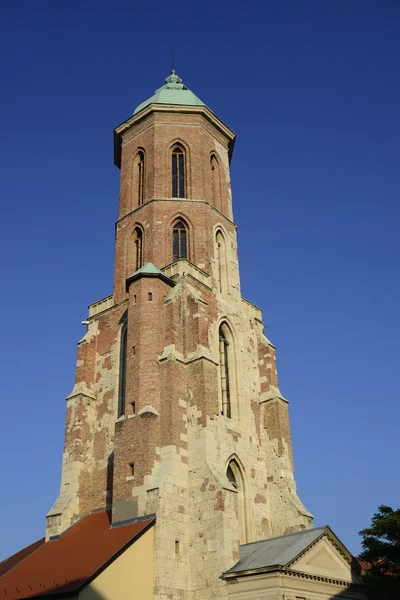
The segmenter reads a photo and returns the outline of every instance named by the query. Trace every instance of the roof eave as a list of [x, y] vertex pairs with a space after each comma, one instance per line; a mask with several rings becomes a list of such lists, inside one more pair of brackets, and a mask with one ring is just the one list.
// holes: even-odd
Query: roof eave
[[236, 135], [234, 132], [205, 105], [174, 105], [151, 103], [130, 117], [114, 129], [114, 164], [120, 169], [121, 162], [122, 134], [126, 131], [133, 125], [138, 123], [154, 112], [193, 113], [199, 113], [204, 115], [217, 129], [223, 133], [228, 140], [229, 161], [231, 161]]
[[135, 281], [141, 278], [157, 278], [161, 280], [172, 287], [176, 286], [176, 282], [172, 280], [172, 279], [161, 272], [159, 273], [148, 273], [139, 271], [130, 276], [126, 281], [126, 291], [129, 292], [129, 286]]
[[231, 581], [238, 578], [256, 575], [260, 575], [265, 573], [269, 573], [279, 571], [283, 571], [286, 567], [282, 565], [270, 565], [272, 566], [263, 567], [256, 569], [251, 569], [239, 571], [230, 572], [226, 572], [222, 573], [221, 578], [222, 579], [227, 581]]

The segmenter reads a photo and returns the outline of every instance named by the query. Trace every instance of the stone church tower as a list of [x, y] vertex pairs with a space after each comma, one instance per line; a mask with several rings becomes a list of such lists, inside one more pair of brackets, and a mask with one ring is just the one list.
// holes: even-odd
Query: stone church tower
[[86, 334], [79, 343], [75, 387], [67, 399], [67, 416], [60, 495], [47, 517], [47, 537], [59, 534], [88, 512], [110, 506], [113, 524], [156, 514], [154, 545], [155, 598], [203, 599], [223, 596], [226, 585], [219, 576], [239, 560], [239, 545], [312, 527], [312, 517], [296, 496], [287, 402], [279, 391], [273, 344], [264, 336], [261, 310], [241, 296], [237, 245], [230, 184], [230, 162], [236, 135], [184, 85], [173, 70], [163, 86], [115, 130], [115, 163], [121, 170], [119, 212], [116, 227], [114, 294], [90, 305]]

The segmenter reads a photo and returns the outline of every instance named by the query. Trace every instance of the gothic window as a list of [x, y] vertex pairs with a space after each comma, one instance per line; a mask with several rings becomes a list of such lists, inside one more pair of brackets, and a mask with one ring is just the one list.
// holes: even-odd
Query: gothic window
[[172, 151], [172, 198], [185, 198], [185, 154], [183, 149], [180, 145], [176, 145]]
[[180, 219], [173, 225], [173, 261], [184, 258], [185, 260], [187, 257], [187, 247], [188, 239], [187, 228], [184, 223]]
[[217, 279], [218, 291], [222, 293], [228, 293], [228, 285], [227, 252], [225, 239], [223, 235], [219, 229], [216, 235], [215, 241], [216, 245]]
[[233, 365], [231, 364], [232, 350], [230, 347], [230, 340], [231, 336], [227, 326], [224, 322], [219, 329], [219, 336], [220, 380], [222, 400], [220, 413], [231, 419], [231, 379], [232, 375], [231, 370]]
[[126, 385], [126, 369], [127, 347], [127, 321], [122, 326], [120, 340], [120, 353], [119, 376], [118, 405], [117, 419], [118, 418], [125, 414], [125, 407]]
[[144, 198], [144, 173], [145, 161], [144, 152], [141, 150], [139, 150], [136, 156], [134, 166], [134, 181], [135, 191], [137, 198], [137, 205], [140, 206], [143, 204]]
[[228, 465], [226, 473], [227, 478], [237, 492], [236, 498], [237, 506], [237, 513], [239, 529], [239, 535], [240, 543], [243, 544], [250, 542], [251, 519], [249, 511], [248, 503], [246, 499], [245, 478], [241, 468], [236, 460], [232, 459]]
[[143, 232], [140, 227], [136, 227], [134, 231], [135, 256], [135, 270], [140, 269], [143, 265]]
[[215, 155], [212, 155], [210, 159], [211, 178], [212, 188], [212, 202], [214, 206], [217, 210], [221, 210], [221, 189], [220, 180], [219, 165]]

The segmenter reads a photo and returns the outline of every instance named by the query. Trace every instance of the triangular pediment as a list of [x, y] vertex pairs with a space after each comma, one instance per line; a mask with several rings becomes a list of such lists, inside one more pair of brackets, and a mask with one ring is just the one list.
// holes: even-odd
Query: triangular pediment
[[290, 564], [290, 569], [314, 575], [356, 583], [361, 583], [360, 575], [356, 572], [352, 565], [352, 558], [350, 554], [335, 541], [334, 537], [326, 534], [307, 550]]

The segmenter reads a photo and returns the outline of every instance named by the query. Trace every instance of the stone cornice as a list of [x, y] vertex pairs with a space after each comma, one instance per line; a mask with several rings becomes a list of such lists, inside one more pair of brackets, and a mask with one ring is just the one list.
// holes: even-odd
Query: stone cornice
[[283, 575], [304, 579], [306, 579], [343, 587], [352, 588], [356, 587], [360, 589], [365, 589], [366, 585], [362, 584], [354, 583], [350, 581], [306, 573], [305, 572], [292, 570], [278, 565], [265, 568], [263, 568], [232, 573], [226, 573], [222, 574], [222, 579], [226, 580], [229, 583], [236, 583], [243, 578], [279, 573]]
[[356, 583], [344, 580], [322, 576], [323, 575], [315, 575], [299, 571], [295, 571], [290, 569], [284, 569], [283, 572], [287, 575], [304, 579], [307, 579], [344, 587], [356, 587], [360, 589], [365, 589], [366, 585]]
[[218, 210], [205, 200], [201, 199], [175, 198], [152, 198], [140, 206], [137, 207], [116, 221], [116, 229], [121, 222], [134, 214], [143, 210], [152, 203], [163, 202], [170, 202], [182, 204], [187, 203], [194, 204], [192, 203], [202, 204], [207, 206], [214, 211], [237, 229], [237, 225], [230, 219], [225, 215]]

